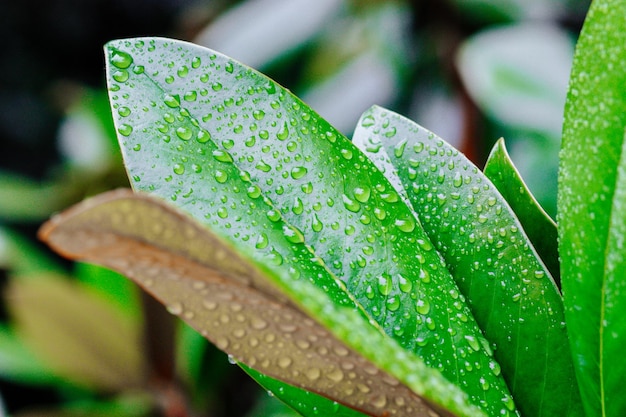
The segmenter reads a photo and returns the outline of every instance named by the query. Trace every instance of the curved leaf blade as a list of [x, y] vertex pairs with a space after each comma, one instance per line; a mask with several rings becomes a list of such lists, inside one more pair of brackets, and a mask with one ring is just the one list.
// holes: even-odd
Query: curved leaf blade
[[579, 382], [588, 415], [618, 416], [626, 413], [626, 400], [623, 394], [623, 385], [615, 375], [625, 372], [623, 356], [619, 354], [624, 343], [623, 317], [626, 311], [622, 289], [626, 272], [624, 268], [623, 225], [625, 215], [622, 172], [624, 161], [624, 130], [626, 126], [626, 94], [626, 73], [623, 66], [626, 61], [626, 3], [622, 1], [599, 0], [592, 3], [577, 45], [566, 104], [559, 176], [558, 215], [562, 281], [568, 329]]
[[448, 267], [468, 302], [487, 339], [495, 346], [495, 355], [502, 368], [502, 372], [522, 413], [533, 416], [562, 414], [579, 415], [581, 411], [564, 324], [563, 304], [557, 288], [545, 267], [528, 241], [520, 224], [504, 199], [486, 177], [465, 157], [437, 136], [404, 117], [378, 107], [374, 107], [363, 115], [352, 139], [380, 166], [384, 166], [387, 176], [399, 178], [410, 202], [420, 215], [420, 219], [429, 236], [446, 261]]
[[440, 369], [444, 376], [468, 393], [473, 403], [484, 408], [489, 414], [513, 413], [515, 409], [503, 379], [497, 373], [479, 371], [496, 367], [489, 349], [480, 343], [482, 335], [439, 257], [408, 207], [402, 203], [383, 175], [344, 137], [288, 91], [257, 72], [215, 52], [188, 43], [156, 38], [115, 41], [107, 45], [109, 79], [114, 117], [129, 175], [135, 188], [160, 195], [182, 208], [251, 258], [316, 282], [336, 303], [359, 308], [364, 316], [409, 350], [417, 353], [432, 368]]
[[[176, 314], [234, 358], [266, 374], [337, 400], [370, 416], [435, 414], [448, 417], [454, 414], [424, 400], [415, 393], [437, 391], [438, 399], [460, 415], [483, 415], [457, 396], [461, 393], [435, 371], [427, 368], [374, 327], [352, 308], [339, 306], [306, 280], [296, 280], [285, 274], [277, 273], [239, 254], [229, 245], [195, 221], [156, 198], [122, 189], [86, 200], [52, 219], [41, 228], [40, 237], [64, 256], [97, 263], [125, 274], [163, 302], [171, 313]], [[382, 369], [392, 369], [403, 381], [399, 380]], [[431, 378], [429, 387], [423, 386]]]
[[558, 256], [557, 235], [557, 226], [550, 216], [545, 212], [526, 185], [508, 153], [503, 139], [499, 139], [494, 146], [488, 158], [483, 171], [485, 175], [493, 184], [509, 205], [522, 225], [525, 232], [543, 262], [550, 272], [556, 283], [560, 288], [560, 272]]

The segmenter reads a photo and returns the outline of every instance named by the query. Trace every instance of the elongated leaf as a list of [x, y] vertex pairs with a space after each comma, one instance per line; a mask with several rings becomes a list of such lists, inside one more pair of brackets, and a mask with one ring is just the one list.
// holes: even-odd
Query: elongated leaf
[[620, 376], [626, 371], [622, 352], [626, 334], [623, 324], [626, 310], [623, 288], [626, 271], [624, 264], [624, 221], [626, 217], [623, 168], [624, 164], [624, 129], [626, 125], [626, 72], [624, 68], [626, 61], [626, 1], [598, 0], [592, 4], [577, 45], [566, 106], [559, 178], [558, 215], [562, 281], [568, 328], [580, 386], [588, 415], [617, 416], [626, 413], [626, 399]]
[[534, 197], [524, 182], [509, 156], [502, 138], [495, 143], [484, 168], [484, 174], [490, 180], [507, 202], [521, 223], [526, 234], [559, 287], [560, 285], [560, 276], [557, 241], [557, 225], [544, 210]]
[[[421, 415], [429, 412], [447, 417], [453, 414], [420, 398], [415, 392], [431, 395], [459, 415], [482, 415], [479, 410], [466, 404], [460, 391], [441, 377], [437, 371], [426, 368], [421, 361], [402, 349], [376, 327], [372, 326], [353, 307], [339, 306], [307, 280], [293, 278], [237, 254], [232, 247], [191, 219], [154, 198], [122, 190], [104, 194], [80, 204], [45, 224], [40, 233], [41, 238], [67, 257], [88, 260], [121, 271], [166, 304], [170, 312], [179, 316], [236, 359], [266, 374], [332, 398], [372, 416], [396, 415], [401, 416]], [[399, 379], [382, 369], [390, 369]]]
[[145, 364], [140, 354], [140, 335], [138, 323], [130, 320], [119, 310], [83, 285], [55, 275], [41, 276], [36, 278], [12, 280], [7, 291], [6, 302], [14, 322], [15, 332], [26, 345], [44, 365], [58, 376], [81, 386], [108, 391], [116, 391], [141, 386], [145, 376]]
[[357, 148], [292, 94], [257, 72], [215, 52], [183, 42], [148, 38], [112, 42], [106, 47], [112, 104], [125, 162], [135, 189], [152, 192], [173, 202], [252, 259], [271, 267], [314, 282], [336, 303], [360, 309], [366, 319], [445, 376], [468, 393], [472, 402], [491, 414], [514, 412], [514, 406], [501, 375], [483, 371], [496, 366], [488, 347], [483, 346], [483, 337], [442, 261], [408, 207], [403, 203], [387, 180]]
[[467, 159], [437, 136], [407, 119], [375, 106], [363, 115], [353, 140], [371, 156], [394, 182], [400, 181], [404, 187], [398, 191], [406, 194], [418, 213], [425, 229], [445, 260], [488, 340], [494, 345], [496, 356], [522, 414], [532, 416], [579, 415], [581, 411], [564, 324], [563, 304], [557, 288], [529, 242], [513, 212], [488, 179]]

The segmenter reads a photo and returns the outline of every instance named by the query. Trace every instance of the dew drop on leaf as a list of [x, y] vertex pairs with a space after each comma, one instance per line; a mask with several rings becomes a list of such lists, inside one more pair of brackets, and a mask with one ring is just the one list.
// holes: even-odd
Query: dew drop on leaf
[[116, 68], [121, 69], [125, 69], [129, 67], [133, 63], [133, 59], [131, 55], [127, 53], [122, 51], [116, 50], [112, 54], [110, 61]]

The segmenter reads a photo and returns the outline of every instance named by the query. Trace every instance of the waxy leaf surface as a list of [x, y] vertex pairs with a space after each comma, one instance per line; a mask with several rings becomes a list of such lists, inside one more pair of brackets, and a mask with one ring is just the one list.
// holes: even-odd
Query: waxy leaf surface
[[[266, 374], [337, 400], [370, 416], [454, 415], [438, 406], [430, 405], [416, 394], [430, 377], [436, 381], [424, 390], [439, 388], [441, 397], [459, 415], [483, 415], [477, 409], [452, 396], [461, 393], [434, 370], [426, 368], [420, 360], [407, 353], [376, 328], [368, 324], [356, 310], [337, 305], [307, 280], [296, 280], [285, 274], [275, 273], [238, 254], [231, 247], [198, 223], [156, 198], [126, 190], [119, 190], [100, 195], [77, 205], [44, 224], [39, 236], [64, 256], [94, 262], [124, 273], [164, 303], [172, 314], [176, 314], [237, 360]], [[393, 369], [395, 374], [402, 375], [402, 382], [380, 368]]]
[[624, 162], [624, 130], [626, 126], [626, 47], [626, 1], [599, 0], [592, 3], [577, 45], [566, 104], [559, 177], [558, 216], [562, 282], [568, 330], [585, 408], [589, 416], [620, 416], [626, 414], [626, 397], [624, 393], [623, 376], [626, 372], [623, 350], [626, 339], [626, 294], [623, 289], [626, 278], [626, 250], [624, 244], [626, 213]]
[[127, 169], [134, 188], [156, 194], [174, 203], [252, 259], [297, 278], [314, 282], [334, 303], [359, 309], [364, 317], [407, 350], [413, 352], [468, 394], [471, 402], [491, 414], [514, 413], [515, 407], [501, 376], [487, 370], [498, 367], [490, 351], [438, 253], [416, 221], [415, 214], [407, 207], [389, 182], [356, 147], [291, 93], [257, 72], [215, 52], [183, 42], [164, 39], [148, 38], [116, 41], [107, 45], [108, 79], [115, 122]]
[[441, 139], [408, 119], [378, 107], [374, 107], [363, 115], [353, 139], [386, 173], [393, 183], [402, 182], [402, 189], [415, 209], [425, 230], [445, 260], [448, 268], [458, 283], [486, 337], [493, 346], [504, 376], [523, 415], [534, 416], [577, 415], [581, 412], [564, 323], [563, 303], [555, 283], [534, 250], [513, 212], [491, 182], [465, 157]]
[[503, 139], [499, 139], [494, 146], [490, 154], [483, 170], [486, 177], [490, 180], [507, 202], [522, 225], [525, 232], [541, 259], [550, 272], [556, 283], [560, 286], [560, 277], [557, 242], [557, 225], [544, 210], [529, 190], [508, 154]]

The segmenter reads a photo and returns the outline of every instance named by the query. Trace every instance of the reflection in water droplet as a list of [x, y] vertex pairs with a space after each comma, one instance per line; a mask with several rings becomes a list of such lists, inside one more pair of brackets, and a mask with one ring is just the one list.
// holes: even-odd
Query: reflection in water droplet
[[391, 278], [388, 274], [382, 273], [378, 278], [377, 287], [381, 295], [385, 295], [385, 296], [390, 294], [392, 287], [392, 282]]
[[127, 137], [131, 134], [133, 130], [132, 126], [131, 126], [127, 124], [123, 124], [119, 126], [118, 131], [120, 134], [126, 137]]
[[125, 69], [129, 67], [133, 63], [133, 59], [131, 55], [123, 51], [115, 50], [111, 55], [110, 59], [112, 64], [117, 68], [121, 69]]
[[176, 128], [176, 134], [180, 139], [184, 140], [188, 140], [192, 137], [193, 133], [191, 129], [183, 126]]

